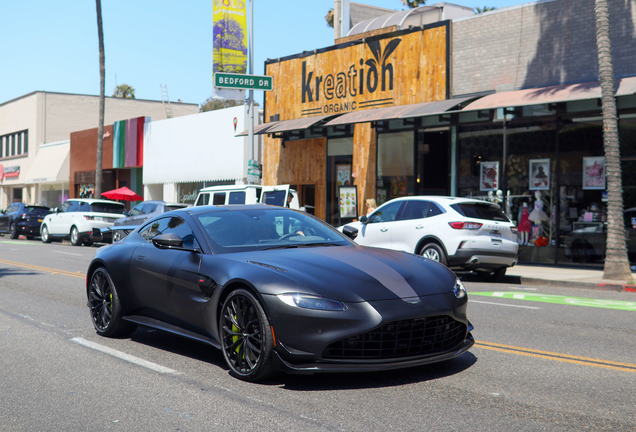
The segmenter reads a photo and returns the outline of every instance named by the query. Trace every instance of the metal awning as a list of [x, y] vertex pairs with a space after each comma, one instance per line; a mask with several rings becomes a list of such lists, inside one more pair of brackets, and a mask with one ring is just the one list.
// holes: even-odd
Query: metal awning
[[[566, 102], [578, 100], [595, 99], [602, 98], [601, 89], [599, 81], [576, 84], [563, 85], [503, 92], [489, 95], [473, 102], [464, 108], [463, 111], [483, 110], [508, 107], [535, 105]], [[617, 80], [616, 91], [616, 96], [623, 96], [636, 93], [636, 77], [630, 77]]]
[[370, 109], [352, 112], [340, 116], [326, 123], [325, 126], [331, 126], [356, 123], [380, 121], [386, 120], [412, 118], [430, 115], [440, 114], [453, 109], [461, 104], [475, 99], [480, 96], [470, 96], [461, 98], [444, 100], [440, 101], [398, 106], [383, 108]]
[[38, 152], [31, 166], [25, 179], [25, 183], [68, 183], [70, 176], [70, 140], [44, 144], [39, 145]]
[[[329, 114], [331, 115], [309, 117], [297, 119], [265, 123], [255, 127], [253, 132], [255, 135], [260, 134], [281, 133], [296, 130], [305, 130], [323, 121], [339, 115]], [[247, 136], [250, 132], [246, 130], [235, 136]]]

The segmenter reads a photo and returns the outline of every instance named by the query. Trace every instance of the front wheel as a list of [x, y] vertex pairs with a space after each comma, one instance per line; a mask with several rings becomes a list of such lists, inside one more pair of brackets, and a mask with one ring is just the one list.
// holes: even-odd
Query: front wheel
[[137, 326], [122, 319], [122, 309], [117, 291], [108, 272], [105, 268], [100, 267], [92, 274], [88, 291], [89, 304], [92, 321], [97, 333], [102, 336], [109, 337], [121, 337], [126, 336], [133, 332]]
[[41, 229], [41, 241], [44, 243], [50, 243], [51, 241], [48, 228], [46, 225], [43, 225]]
[[9, 233], [11, 239], [16, 239], [20, 236], [19, 235], [17, 231], [17, 228], [15, 223], [11, 223]]
[[219, 326], [221, 333], [221, 341], [224, 358], [233, 375], [246, 381], [257, 381], [265, 378], [273, 373], [274, 369], [272, 353], [274, 347], [272, 331], [267, 317], [257, 298], [250, 291], [243, 289], [236, 289], [230, 293], [223, 305], [219, 319]]
[[71, 244], [74, 246], [81, 246], [82, 243], [80, 237], [77, 227], [73, 226], [71, 230], [70, 235]]
[[420, 253], [423, 257], [439, 262], [442, 264], [446, 265], [447, 261], [444, 252], [440, 246], [434, 243], [429, 243], [423, 247]]

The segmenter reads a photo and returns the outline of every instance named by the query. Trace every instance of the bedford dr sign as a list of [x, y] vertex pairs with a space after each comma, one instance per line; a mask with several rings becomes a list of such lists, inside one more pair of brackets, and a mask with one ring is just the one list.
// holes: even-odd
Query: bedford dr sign
[[248, 75], [244, 74], [218, 72], [214, 74], [214, 86], [218, 88], [246, 89], [270, 91], [273, 89], [273, 80], [271, 76]]

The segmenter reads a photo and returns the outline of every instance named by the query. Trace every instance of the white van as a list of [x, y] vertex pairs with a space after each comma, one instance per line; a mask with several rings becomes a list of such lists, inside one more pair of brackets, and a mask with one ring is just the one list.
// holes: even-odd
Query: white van
[[289, 208], [296, 209], [300, 209], [297, 191], [290, 189], [290, 185], [277, 185], [273, 186], [251, 185], [223, 185], [203, 188], [199, 191], [194, 206], [209, 205], [253, 204], [260, 203], [279, 206], [286, 206], [289, 194], [292, 197]]

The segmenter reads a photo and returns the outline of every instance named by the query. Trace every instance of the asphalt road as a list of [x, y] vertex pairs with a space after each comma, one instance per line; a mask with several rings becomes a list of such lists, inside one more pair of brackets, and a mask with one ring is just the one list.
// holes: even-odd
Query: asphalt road
[[470, 352], [457, 359], [431, 366], [382, 373], [314, 375], [310, 376], [281, 375], [266, 383], [249, 384], [229, 376], [220, 353], [213, 348], [156, 331], [139, 329], [128, 339], [99, 338], [91, 326], [85, 295], [85, 271], [97, 247], [76, 247], [0, 237], [0, 431], [274, 431], [509, 431], [636, 430], [636, 294], [564, 288], [481, 283], [467, 278], [469, 313], [477, 342]]

